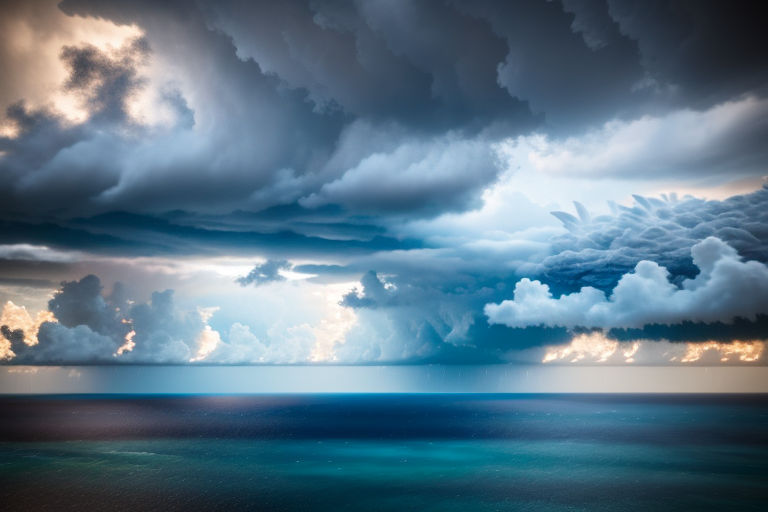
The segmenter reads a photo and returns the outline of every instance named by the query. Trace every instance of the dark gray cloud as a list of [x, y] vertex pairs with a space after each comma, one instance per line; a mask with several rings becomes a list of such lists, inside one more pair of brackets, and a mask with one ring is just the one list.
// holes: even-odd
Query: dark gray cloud
[[137, 69], [142, 60], [146, 60], [149, 55], [149, 44], [144, 38], [137, 38], [126, 44], [112, 56], [92, 45], [85, 45], [81, 47], [67, 46], [62, 48], [61, 59], [70, 71], [69, 77], [63, 85], [65, 91], [71, 91], [81, 96], [91, 113], [91, 119], [97, 122], [103, 120], [122, 122], [127, 121], [126, 100], [142, 88], [144, 82], [138, 75]]
[[[494, 141], [539, 129], [558, 136], [608, 121], [685, 107], [702, 108], [745, 95], [763, 96], [765, 62], [759, 49], [764, 35], [750, 14], [754, 2], [738, 2], [736, 7], [710, 2], [498, 2], [370, 2], [342, 4], [322, 1], [169, 3], [68, 0], [59, 5], [66, 15], [105, 19], [123, 25], [135, 25], [144, 35], [119, 49], [105, 50], [86, 43], [62, 47], [60, 56], [70, 72], [61, 88], [83, 101], [90, 115], [86, 123], [71, 125], [49, 111], [23, 106], [24, 96], [0, 100], [13, 105], [6, 116], [21, 130], [17, 138], [0, 137], [4, 181], [2, 210], [61, 216], [82, 212], [121, 210], [148, 212], [179, 208], [195, 211], [225, 211], [237, 208], [256, 209], [299, 201], [311, 208], [338, 203], [353, 213], [405, 216], [431, 215], [477, 207], [480, 191], [500, 173], [491, 148]], [[159, 107], [173, 111], [174, 125], [148, 128], [127, 115], [126, 103], [148, 88], [159, 94]], [[8, 15], [50, 24], [43, 12], [7, 8]], [[144, 66], [150, 60], [167, 69], [166, 76]], [[2, 94], [19, 95], [13, 86]], [[8, 53], [8, 65], [20, 66]]]
[[360, 281], [363, 288], [350, 291], [342, 300], [342, 305], [355, 308], [359, 318], [358, 325], [347, 335], [346, 342], [337, 348], [337, 355], [341, 361], [468, 363], [486, 363], [501, 362], [507, 352], [548, 344], [564, 343], [570, 339], [570, 333], [565, 328], [540, 326], [515, 328], [489, 324], [482, 314], [482, 306], [493, 297], [503, 297], [505, 292], [504, 284], [490, 285], [493, 279], [467, 275], [457, 275], [435, 269], [422, 269], [420, 273], [401, 273], [383, 278], [373, 271], [365, 272]]
[[[495, 179], [498, 169], [489, 155], [489, 144], [511, 130], [515, 133], [535, 122], [524, 103], [504, 93], [495, 81], [495, 59], [462, 58], [462, 67], [453, 70], [454, 61], [444, 59], [439, 70], [429, 68], [443, 43], [451, 42], [458, 49], [467, 46], [456, 42], [449, 29], [463, 18], [452, 9], [427, 14], [447, 25], [435, 29], [435, 38], [416, 60], [391, 46], [400, 39], [393, 31], [407, 29], [395, 20], [395, 26], [374, 29], [361, 12], [339, 13], [332, 6], [313, 12], [307, 5], [287, 4], [285, 8], [241, 5], [228, 11], [226, 6], [201, 6], [199, 9], [186, 4], [183, 15], [177, 5], [122, 3], [89, 5], [87, 2], [66, 2], [61, 7], [70, 14], [101, 16], [119, 23], [136, 23], [144, 32], [143, 38], [111, 56], [91, 46], [64, 49], [62, 57], [71, 69], [65, 90], [72, 89], [83, 98], [91, 111], [87, 124], [48, 152], [40, 154], [34, 186], [16, 187], [9, 199], [17, 208], [30, 208], [30, 204], [50, 206], [55, 181], [78, 174], [89, 189], [77, 191], [82, 200], [62, 212], [125, 209], [147, 211], [161, 209], [221, 210], [234, 207], [261, 208], [303, 198], [313, 207], [334, 202], [364, 212], [437, 212], [467, 208], [477, 198], [478, 190]], [[163, 99], [176, 110], [177, 118], [194, 119], [194, 125], [180, 120], [175, 126], [126, 134], [125, 102], [138, 90], [149, 86], [140, 64], [149, 58], [158, 59], [172, 69], [178, 86]], [[247, 33], [274, 40], [267, 46], [275, 53], [253, 61], [246, 48], [264, 41], [232, 40], [223, 25], [238, 29], [224, 13], [232, 13]], [[333, 60], [345, 69], [357, 70], [362, 83], [343, 83], [339, 89], [325, 78], [344, 81], [356, 73], [317, 66], [311, 47], [329, 53], [329, 47], [339, 46]], [[11, 166], [26, 155], [21, 145], [33, 134], [26, 129], [13, 141], [2, 164]], [[361, 195], [374, 172], [392, 177], [375, 200]], [[504, 44], [480, 25], [472, 31], [494, 46], [498, 57]], [[435, 157], [455, 142], [463, 160]], [[311, 52], [306, 57], [284, 47], [283, 41]], [[252, 23], [270, 25], [271, 30], [253, 31]], [[318, 70], [317, 84], [303, 75]], [[96, 175], [95, 168], [109, 168], [109, 173]], [[336, 25], [346, 19], [355, 27]], [[390, 101], [381, 92], [391, 91]]]
[[607, 0], [609, 13], [618, 25], [620, 32], [637, 43], [643, 65], [654, 87], [672, 87], [678, 100], [699, 109], [750, 91], [765, 95], [765, 83], [768, 78], [768, 61], [762, 49], [765, 44], [765, 34], [761, 27], [762, 2], [755, 0], [743, 0], [732, 2], [681, 0], [668, 1], [660, 0], [643, 1]]
[[733, 247], [745, 258], [765, 263], [768, 257], [768, 185], [753, 193], [734, 196], [723, 201], [698, 199], [690, 197], [679, 199], [675, 196], [659, 198], [647, 198], [637, 195], [633, 206], [612, 205], [613, 214], [592, 217], [581, 207], [581, 216], [563, 212], [555, 212], [569, 232], [552, 240], [552, 255], [544, 259], [532, 274], [552, 287], [555, 292], [573, 291], [587, 284], [605, 291], [613, 288], [620, 276], [627, 273], [641, 260], [655, 261], [669, 270], [674, 282], [695, 276], [698, 272], [691, 257], [692, 246], [710, 236], [723, 240]]
[[294, 266], [289, 262], [285, 260], [267, 260], [267, 261], [254, 267], [247, 275], [239, 277], [236, 281], [242, 286], [252, 285], [256, 286], [276, 281], [282, 281], [286, 278], [279, 272], [282, 270], [290, 270]]
[[[319, 215], [308, 222], [306, 211], [299, 207], [295, 213], [277, 214], [269, 210], [257, 213], [236, 212], [231, 215], [203, 216], [177, 211], [167, 215], [143, 215], [118, 212], [96, 216], [46, 222], [0, 221], [0, 244], [37, 244], [64, 249], [76, 249], [98, 254], [119, 255], [197, 255], [238, 254], [251, 255], [256, 252], [263, 256], [286, 257], [328, 255], [341, 253], [351, 255], [364, 254], [377, 251], [404, 250], [422, 247], [426, 244], [417, 238], [396, 237], [386, 233], [382, 227], [363, 223], [359, 224], [347, 222], [341, 214]], [[46, 255], [36, 255], [33, 259], [46, 259]]]

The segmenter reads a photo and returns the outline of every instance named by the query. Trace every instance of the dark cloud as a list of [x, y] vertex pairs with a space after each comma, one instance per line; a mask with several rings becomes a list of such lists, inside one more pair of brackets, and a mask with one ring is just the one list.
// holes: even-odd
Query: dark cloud
[[114, 359], [114, 355], [120, 344], [114, 338], [95, 332], [86, 325], [80, 325], [69, 327], [56, 323], [45, 322], [41, 325], [38, 332], [38, 344], [31, 346], [24, 344], [17, 344], [12, 347], [16, 356], [8, 362], [12, 364], [80, 364], [109, 363]]
[[679, 199], [675, 196], [659, 198], [635, 197], [635, 204], [631, 206], [612, 205], [614, 214], [592, 217], [583, 209], [580, 217], [564, 212], [555, 212], [570, 233], [552, 239], [552, 254], [539, 264], [535, 276], [550, 284], [557, 293], [574, 290], [586, 284], [606, 291], [614, 287], [620, 276], [627, 273], [641, 260], [652, 260], [667, 268], [675, 282], [695, 276], [698, 272], [690, 255], [692, 246], [710, 236], [723, 240], [736, 249], [744, 258], [768, 263], [768, 186], [753, 193], [735, 196], [722, 201], [697, 199], [690, 197]]
[[267, 260], [267, 261], [254, 267], [246, 276], [239, 277], [236, 281], [242, 286], [252, 285], [256, 286], [267, 283], [277, 281], [282, 281], [286, 278], [279, 272], [282, 270], [291, 270], [293, 266], [291, 263], [285, 260]]
[[497, 83], [496, 69], [506, 52], [505, 42], [493, 33], [485, 21], [465, 16], [449, 2], [384, 2], [342, 3], [330, 1], [303, 2], [299, 1], [284, 2], [277, 6], [270, 2], [227, 1], [209, 4], [213, 25], [231, 35], [241, 58], [253, 58], [266, 72], [275, 74], [292, 86], [305, 89], [318, 110], [340, 109], [352, 115], [375, 123], [392, 122], [423, 132], [440, 132], [453, 129], [476, 131], [496, 122], [513, 125], [531, 122], [532, 118], [525, 102], [507, 94]]
[[734, 318], [731, 322], [698, 322], [684, 321], [677, 324], [649, 324], [639, 328], [616, 328], [608, 330], [608, 335], [612, 338], [620, 340], [636, 340], [640, 339], [659, 340], [667, 340], [675, 342], [704, 342], [712, 340], [726, 342], [737, 340], [758, 340], [765, 339], [768, 332], [768, 315], [758, 314], [754, 320], [738, 317]]
[[[578, 11], [583, 16], [574, 16], [565, 10], [559, 2], [527, 2], [523, 4], [512, 2], [482, 1], [456, 3], [469, 15], [487, 21], [498, 36], [506, 40], [508, 51], [498, 68], [498, 83], [505, 87], [510, 95], [527, 101], [533, 110], [543, 114], [550, 128], [560, 133], [566, 129], [597, 123], [635, 110], [639, 104], [647, 103], [650, 99], [646, 93], [633, 91], [633, 86], [643, 78], [644, 71], [641, 65], [635, 43], [619, 34], [616, 26], [605, 19], [602, 5], [582, 6]], [[601, 23], [599, 32], [593, 28], [598, 17]], [[596, 44], [595, 34], [599, 34], [600, 44]], [[586, 10], [593, 14], [587, 20]]]
[[165, 216], [142, 215], [118, 212], [92, 217], [41, 223], [7, 220], [0, 220], [0, 244], [38, 244], [65, 249], [77, 249], [99, 254], [164, 255], [206, 255], [226, 253], [251, 255], [256, 251], [262, 255], [280, 257], [307, 256], [344, 253], [351, 255], [390, 250], [404, 250], [423, 247], [425, 243], [415, 238], [398, 238], [384, 233], [381, 227], [348, 223], [336, 216], [320, 222], [305, 222], [304, 215], [270, 218], [271, 213], [268, 209], [263, 215], [254, 213], [209, 217], [204, 217], [178, 212]]
[[[195, 130], [168, 132], [162, 162], [172, 153], [173, 164], [158, 168], [155, 159], [147, 159], [134, 177], [122, 172], [121, 181], [94, 198], [93, 209], [105, 201], [113, 207], [146, 210], [155, 205], [211, 210], [234, 205], [257, 208], [301, 199], [312, 207], [336, 202], [357, 211], [435, 214], [443, 209], [456, 210], [472, 205], [482, 187], [495, 179], [498, 168], [487, 156], [490, 144], [501, 135], [534, 125], [525, 104], [505, 93], [495, 81], [495, 56], [502, 56], [503, 42], [489, 32], [482, 21], [467, 19], [449, 7], [419, 8], [411, 15], [377, 26], [390, 8], [369, 13], [332, 5], [288, 3], [281, 6], [248, 4], [235, 5], [213, 4], [181, 13], [173, 4], [158, 7], [133, 3], [91, 4], [84, 2], [64, 2], [61, 7], [68, 13], [103, 16], [121, 23], [135, 23], [143, 29], [154, 55], [176, 66], [183, 62], [200, 62], [200, 67], [178, 69], [178, 81], [198, 99], [189, 106], [195, 111]], [[408, 25], [424, 15], [435, 21], [434, 41], [426, 42], [418, 56], [406, 51], [398, 31], [410, 32]], [[362, 197], [373, 171], [392, 177], [376, 198]], [[435, 158], [453, 142], [476, 148], [461, 160]], [[468, 53], [458, 61], [443, 57], [446, 44]], [[461, 21], [469, 27], [467, 45], [457, 40], [454, 30]], [[217, 76], [217, 89], [211, 89], [208, 76]], [[162, 151], [149, 145], [143, 155]], [[126, 159], [133, 158], [130, 148], [122, 148]], [[423, 180], [425, 169], [430, 169], [429, 179]]]
[[756, 0], [743, 0], [732, 2], [681, 0], [668, 1], [660, 0], [643, 1], [607, 0], [609, 11], [622, 33], [637, 43], [642, 63], [653, 83], [648, 85], [675, 88], [678, 100], [699, 109], [750, 91], [765, 94], [765, 83], [768, 78], [768, 61], [763, 50], [766, 40], [761, 21], [764, 4]]
[[121, 322], [120, 312], [102, 296], [102, 286], [99, 278], [94, 275], [88, 275], [80, 280], [63, 283], [61, 288], [49, 302], [48, 308], [56, 317], [59, 323], [66, 327], [75, 327], [79, 325], [85, 325], [95, 332], [101, 334], [121, 338], [129, 331]]
[[363, 288], [350, 291], [342, 300], [342, 305], [356, 309], [359, 319], [358, 324], [347, 336], [346, 342], [337, 348], [337, 355], [341, 361], [468, 363], [500, 363], [508, 352], [548, 344], [564, 343], [570, 339], [570, 333], [564, 328], [539, 326], [516, 328], [489, 324], [482, 314], [482, 305], [492, 297], [503, 297], [504, 287], [491, 288], [484, 278], [454, 275], [434, 269], [430, 277], [425, 279], [424, 273], [431, 273], [425, 269], [421, 275], [402, 273], [383, 279], [374, 271], [365, 272], [360, 281]]
[[[327, 1], [154, 3], [145, 2], [68, 0], [59, 4], [62, 13], [136, 26], [144, 35], [110, 51], [87, 44], [63, 46], [60, 55], [70, 74], [61, 86], [85, 104], [90, 118], [83, 124], [65, 123], [53, 113], [15, 103], [7, 117], [21, 129], [18, 137], [0, 139], [4, 180], [3, 209], [57, 215], [111, 210], [154, 211], [182, 208], [194, 211], [226, 211], [236, 208], [257, 209], [299, 201], [311, 209], [338, 203], [353, 213], [393, 216], [431, 215], [477, 207], [482, 189], [495, 181], [499, 172], [492, 143], [537, 129], [557, 135], [608, 121], [681, 107], [703, 108], [747, 94], [761, 96], [765, 67], [760, 50], [763, 33], [748, 14], [756, 4], [744, 1], [736, 7], [707, 2], [498, 2], [372, 2], [341, 4]], [[159, 96], [157, 108], [170, 109], [176, 122], [168, 126], [148, 128], [129, 116], [126, 105], [138, 92], [151, 89]], [[144, 65], [153, 59], [173, 77], [161, 76]], [[9, 15], [28, 19], [41, 13], [10, 8]]]
[[123, 122], [128, 120], [126, 101], [146, 84], [139, 76], [137, 69], [143, 60], [149, 57], [149, 44], [144, 38], [138, 38], [126, 44], [112, 55], [88, 44], [81, 47], [69, 46], [62, 47], [61, 58], [69, 70], [69, 77], [64, 84], [64, 90], [74, 92], [79, 95], [87, 106], [93, 121], [105, 120]]

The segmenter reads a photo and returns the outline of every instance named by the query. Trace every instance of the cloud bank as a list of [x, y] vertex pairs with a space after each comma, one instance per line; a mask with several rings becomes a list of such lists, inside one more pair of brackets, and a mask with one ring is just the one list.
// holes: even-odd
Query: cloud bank
[[768, 314], [768, 266], [756, 261], [743, 261], [732, 247], [715, 237], [709, 237], [693, 246], [691, 252], [694, 264], [700, 271], [694, 279], [685, 279], [679, 287], [669, 281], [669, 271], [653, 261], [640, 261], [632, 273], [623, 275], [609, 296], [594, 287], [583, 287], [580, 291], [554, 298], [548, 286], [538, 281], [523, 279], [516, 284], [513, 299], [486, 305], [484, 309], [489, 321], [513, 327], [540, 325], [569, 327], [610, 328], [642, 327], [648, 324], [676, 324], [684, 321], [699, 322], [731, 322], [737, 317], [755, 320], [758, 314]]

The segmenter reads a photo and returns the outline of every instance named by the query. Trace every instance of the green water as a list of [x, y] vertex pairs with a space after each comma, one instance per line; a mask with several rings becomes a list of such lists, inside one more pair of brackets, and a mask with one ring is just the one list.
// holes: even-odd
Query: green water
[[[0, 510], [241, 510], [438, 511], [765, 510], [768, 497], [768, 449], [765, 404], [695, 403], [598, 401], [559, 399], [455, 399], [444, 397], [427, 402], [374, 399], [309, 399], [248, 406], [238, 402], [202, 402], [182, 407], [176, 402], [116, 401], [95, 405], [91, 402], [40, 404], [33, 409], [14, 409], [18, 430], [7, 430], [0, 447]], [[50, 439], [76, 421], [89, 425], [102, 417], [102, 430], [89, 431], [90, 439]], [[7, 439], [33, 430], [47, 419], [44, 438]], [[140, 419], [149, 426], [164, 425], [160, 430], [132, 430]], [[272, 430], [242, 430], [259, 422], [268, 424]], [[164, 423], [162, 419], [181, 417], [180, 425]]]
[[60, 494], [59, 509], [79, 508], [83, 505], [134, 508], [168, 507], [182, 509], [196, 505], [217, 508], [379, 510], [650, 510], [664, 498], [664, 508], [707, 509], [737, 505], [739, 510], [763, 510], [767, 491], [768, 451], [725, 446], [707, 450], [694, 447], [662, 447], [571, 442], [459, 441], [306, 441], [222, 439], [135, 441], [79, 441], [0, 444], [0, 473], [6, 492], [10, 488], [27, 489], [30, 494], [11, 493], [13, 507], [31, 509], [44, 502], [50, 493]]

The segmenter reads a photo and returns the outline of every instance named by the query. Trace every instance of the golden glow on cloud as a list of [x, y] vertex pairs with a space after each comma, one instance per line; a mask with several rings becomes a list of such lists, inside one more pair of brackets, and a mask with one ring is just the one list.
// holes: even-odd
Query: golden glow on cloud
[[19, 132], [19, 128], [16, 124], [9, 121], [4, 121], [0, 120], [0, 137], [8, 138], [12, 139], [18, 136]]
[[634, 362], [634, 356], [638, 351], [641, 345], [640, 341], [636, 341], [629, 344], [629, 347], [624, 347], [621, 354], [625, 357], [625, 362], [629, 363]]
[[[609, 338], [599, 331], [574, 336], [568, 345], [547, 348], [542, 363], [562, 362], [573, 363], [601, 363], [616, 364], [636, 362], [638, 354], [642, 355], [642, 361], [648, 364], [685, 363], [701, 362], [706, 363], [753, 363], [761, 360], [766, 348], [766, 342], [761, 340], [722, 342], [710, 341], [681, 343], [665, 341], [639, 340], [624, 342]], [[717, 356], [716, 360], [711, 356]]]
[[[121, 355], [125, 352], [131, 352], [135, 347], [135, 343], [133, 339], [136, 333], [132, 328], [125, 336], [123, 345], [119, 347], [114, 355], [117, 357]], [[131, 324], [132, 321], [124, 318], [120, 321], [124, 324]]]
[[[58, 9], [56, 0], [45, 2], [32, 2], [21, 4], [0, 21], [0, 42], [8, 52], [9, 68], [20, 71], [4, 79], [3, 87], [5, 104], [0, 104], [0, 110], [4, 111], [9, 105], [23, 99], [31, 109], [50, 108], [72, 123], [79, 123], [87, 119], [89, 114], [77, 97], [63, 90], [61, 85], [67, 80], [68, 72], [60, 57], [62, 47], [89, 44], [103, 51], [113, 51], [129, 41], [142, 35], [142, 31], [135, 25], [118, 25], [104, 19], [68, 16]], [[5, 136], [16, 136], [15, 128], [4, 126], [0, 129]]]
[[687, 363], [699, 361], [708, 352], [712, 351], [719, 354], [721, 362], [737, 361], [746, 362], [754, 362], [760, 359], [765, 349], [765, 342], [759, 341], [740, 341], [736, 340], [728, 343], [710, 341], [702, 343], [686, 343], [686, 351], [680, 362]]
[[203, 329], [198, 336], [196, 341], [198, 348], [195, 356], [189, 360], [192, 362], [203, 361], [207, 356], [211, 354], [222, 341], [219, 332], [212, 329], [209, 325], [205, 325]]
[[190, 362], [195, 362], [203, 360], [214, 351], [221, 342], [221, 337], [218, 331], [212, 329], [208, 323], [216, 311], [220, 309], [219, 307], [209, 307], [207, 308], [198, 308], [198, 312], [204, 325], [203, 329], [199, 334], [196, 340], [197, 347], [197, 351], [194, 357], [190, 359]]
[[[40, 325], [45, 322], [57, 322], [55, 316], [49, 311], [38, 311], [33, 318], [24, 306], [18, 306], [9, 300], [5, 303], [0, 314], [0, 326], [7, 326], [11, 331], [21, 329], [24, 333], [24, 342], [29, 346], [38, 344], [37, 333]], [[12, 358], [14, 355], [11, 349], [10, 343], [4, 336], [0, 336], [0, 360]]]
[[38, 343], [37, 334], [40, 325], [45, 322], [55, 322], [57, 321], [53, 313], [49, 311], [38, 311], [33, 318], [24, 306], [18, 306], [11, 301], [7, 301], [4, 306], [0, 315], [0, 325], [6, 325], [12, 330], [21, 329], [25, 335], [25, 342], [29, 345], [35, 345]]
[[[569, 345], [561, 348], [552, 348], [547, 351], [542, 361], [544, 363], [567, 360], [572, 363], [583, 361], [588, 362], [605, 362], [615, 354], [619, 348], [619, 342], [608, 338], [600, 331], [580, 334], [574, 337]], [[626, 358], [630, 358], [635, 352], [631, 352]]]

